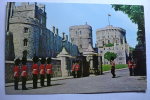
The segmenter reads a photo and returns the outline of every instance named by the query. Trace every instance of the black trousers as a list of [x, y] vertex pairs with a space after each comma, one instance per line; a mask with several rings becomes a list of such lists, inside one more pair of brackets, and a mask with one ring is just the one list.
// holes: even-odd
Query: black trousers
[[45, 76], [46, 75], [42, 74], [40, 76], [40, 82], [41, 86], [44, 86], [44, 82]]
[[114, 79], [115, 75], [116, 77], [115, 71], [115, 67], [113, 65], [111, 69], [111, 73]]
[[37, 74], [33, 74], [33, 88], [37, 88], [38, 75]]
[[19, 77], [14, 77], [14, 89], [17, 90], [18, 90], [18, 87]]
[[81, 77], [80, 76], [80, 71], [77, 71], [77, 78]]
[[22, 76], [22, 88], [23, 90], [27, 89], [26, 86], [26, 80], [27, 80], [26, 76]]
[[131, 76], [133, 75], [133, 71], [132, 68], [129, 68], [130, 77]]
[[72, 75], [75, 79], [75, 71], [72, 71]]
[[50, 86], [51, 84], [51, 74], [47, 74], [47, 86]]
[[75, 71], [73, 72], [74, 76], [73, 74], [74, 78], [79, 78], [80, 76], [80, 72], [79, 71]]

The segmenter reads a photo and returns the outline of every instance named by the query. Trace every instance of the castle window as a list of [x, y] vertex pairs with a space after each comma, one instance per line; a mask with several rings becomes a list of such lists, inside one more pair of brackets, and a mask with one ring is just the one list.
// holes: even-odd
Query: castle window
[[74, 38], [71, 38], [71, 42], [75, 41], [74, 40]]
[[77, 30], [76, 33], [77, 35]]
[[81, 34], [81, 31], [78, 32]]
[[82, 45], [80, 43], [80, 48], [82, 48]]
[[121, 44], [123, 44], [123, 39], [120, 40]]
[[103, 40], [103, 47], [105, 45]]
[[23, 42], [24, 42], [24, 46], [28, 46], [27, 45], [28, 40], [26, 39], [24, 39]]
[[24, 33], [28, 33], [29, 32], [29, 28], [25, 27], [24, 29]]

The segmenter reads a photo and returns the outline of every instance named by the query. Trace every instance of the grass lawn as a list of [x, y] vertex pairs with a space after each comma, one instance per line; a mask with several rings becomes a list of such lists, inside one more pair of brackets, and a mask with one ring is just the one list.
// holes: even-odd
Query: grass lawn
[[[127, 64], [117, 64], [115, 67], [116, 69], [127, 68]], [[111, 69], [111, 66], [109, 65], [102, 65], [103, 71], [107, 71]]]

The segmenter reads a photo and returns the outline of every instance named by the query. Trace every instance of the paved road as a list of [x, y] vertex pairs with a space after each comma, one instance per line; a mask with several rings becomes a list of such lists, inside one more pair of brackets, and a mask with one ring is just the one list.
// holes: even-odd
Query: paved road
[[[54, 81], [52, 81], [52, 86], [48, 87], [40, 87], [40, 84], [38, 84], [39, 88], [37, 89], [32, 89], [32, 84], [27, 84], [28, 90], [15, 90], [14, 91], [13, 86], [6, 87], [6, 94], [44, 94], [67, 93], [67, 94], [74, 93], [97, 93], [122, 92], [128, 92], [133, 91], [140, 92], [144, 92], [146, 89], [146, 81], [145, 77], [141, 76], [129, 76], [128, 73], [129, 75], [128, 69], [123, 69], [125, 70], [120, 70], [116, 71], [117, 78], [111, 78], [111, 73], [105, 73], [104, 75], [85, 77], [83, 78], [69, 79]], [[21, 86], [18, 87], [21, 89]]]

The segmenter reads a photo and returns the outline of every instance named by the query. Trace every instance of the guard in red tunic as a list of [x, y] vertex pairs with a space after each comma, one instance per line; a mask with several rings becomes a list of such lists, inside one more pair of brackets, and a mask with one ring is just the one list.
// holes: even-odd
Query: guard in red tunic
[[80, 74], [79, 76], [80, 72], [80, 68], [79, 61], [77, 59], [75, 66], [75, 78], [79, 78]]
[[75, 65], [76, 67], [75, 61], [73, 61], [72, 68], [72, 74], [74, 78], [76, 78], [75, 73]]
[[115, 62], [113, 57], [112, 56], [110, 63], [111, 64], [111, 68], [112, 78], [115, 78], [116, 77], [115, 70]]
[[41, 86], [46, 86], [44, 85], [45, 73], [45, 58], [43, 58], [41, 59], [40, 72], [40, 82]]
[[27, 76], [27, 66], [26, 65], [27, 59], [23, 57], [22, 60], [21, 74], [22, 82], [22, 90], [27, 90], [26, 86]]
[[130, 58], [128, 61], [129, 74], [131, 77], [133, 75], [133, 71], [132, 66], [133, 68], [133, 63]]
[[51, 58], [47, 58], [46, 73], [47, 79], [47, 86], [50, 86], [51, 84], [51, 76], [53, 72], [52, 73], [52, 69]]
[[38, 64], [37, 64], [39, 60], [39, 59], [36, 55], [34, 58], [33, 56], [33, 61], [34, 65], [33, 63], [32, 68], [33, 82], [33, 89], [36, 89], [37, 88], [38, 74]]
[[19, 78], [19, 67], [20, 59], [16, 59], [15, 61], [15, 65], [13, 69], [14, 75], [14, 89], [17, 90], [18, 90], [18, 86]]

